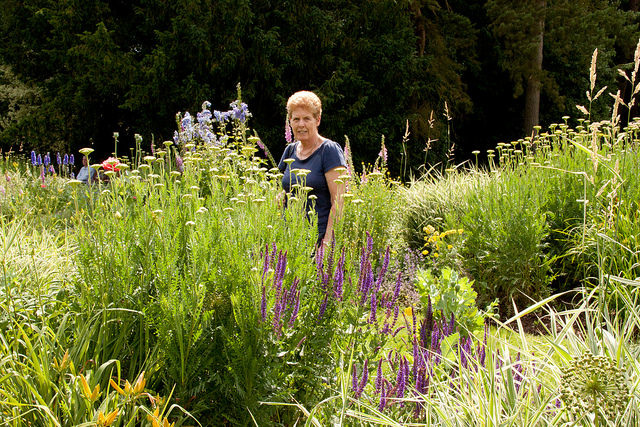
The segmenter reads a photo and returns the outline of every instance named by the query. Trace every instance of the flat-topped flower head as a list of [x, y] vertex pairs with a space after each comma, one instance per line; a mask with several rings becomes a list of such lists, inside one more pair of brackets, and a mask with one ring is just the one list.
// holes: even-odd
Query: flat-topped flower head
[[94, 149], [86, 147], [79, 150], [79, 151], [82, 155], [87, 156], [94, 152]]

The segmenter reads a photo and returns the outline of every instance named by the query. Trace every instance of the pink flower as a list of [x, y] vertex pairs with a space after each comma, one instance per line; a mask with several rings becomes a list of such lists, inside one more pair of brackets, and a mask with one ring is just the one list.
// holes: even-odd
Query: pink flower
[[287, 142], [287, 143], [291, 143], [293, 141], [292, 134], [292, 130], [287, 120], [285, 124], [285, 138]]

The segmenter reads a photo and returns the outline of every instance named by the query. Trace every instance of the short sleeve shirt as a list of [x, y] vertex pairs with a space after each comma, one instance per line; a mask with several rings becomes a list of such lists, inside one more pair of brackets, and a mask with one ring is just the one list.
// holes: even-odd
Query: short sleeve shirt
[[[287, 193], [291, 193], [291, 185], [298, 183], [312, 188], [308, 195], [314, 195], [318, 198], [315, 201], [315, 209], [318, 216], [318, 231], [321, 236], [325, 233], [332, 204], [331, 196], [327, 182], [325, 177], [325, 173], [337, 167], [346, 167], [346, 162], [343, 150], [338, 143], [327, 139], [307, 158], [301, 161], [297, 156], [297, 147], [299, 142], [294, 143], [287, 146], [279, 163], [278, 168], [283, 173], [282, 184], [283, 188]], [[298, 177], [290, 171], [297, 168], [311, 170], [305, 178]], [[283, 161], [289, 158], [295, 159], [290, 165]]]

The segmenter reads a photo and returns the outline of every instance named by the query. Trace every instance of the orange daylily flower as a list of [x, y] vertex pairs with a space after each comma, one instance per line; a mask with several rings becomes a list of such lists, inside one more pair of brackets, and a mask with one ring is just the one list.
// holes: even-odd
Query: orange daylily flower
[[101, 412], [99, 412], [98, 417], [98, 421], [97, 425], [100, 427], [107, 427], [111, 425], [115, 420], [118, 414], [119, 410], [120, 409], [116, 409], [107, 415], [106, 416]]
[[80, 375], [80, 381], [83, 392], [86, 398], [92, 402], [94, 402], [100, 395], [100, 386], [98, 383], [95, 387], [92, 392], [87, 381], [84, 375]]

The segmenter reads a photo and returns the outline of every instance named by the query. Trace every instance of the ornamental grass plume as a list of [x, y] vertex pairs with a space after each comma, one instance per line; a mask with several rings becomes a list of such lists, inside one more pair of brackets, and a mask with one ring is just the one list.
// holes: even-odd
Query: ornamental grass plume
[[630, 398], [629, 387], [623, 370], [612, 363], [611, 359], [602, 355], [596, 356], [591, 353], [586, 353], [580, 357], [574, 359], [563, 373], [561, 384], [561, 400], [571, 417], [578, 421], [587, 414], [592, 417], [596, 425], [609, 422], [615, 422], [616, 418], [623, 414]]

